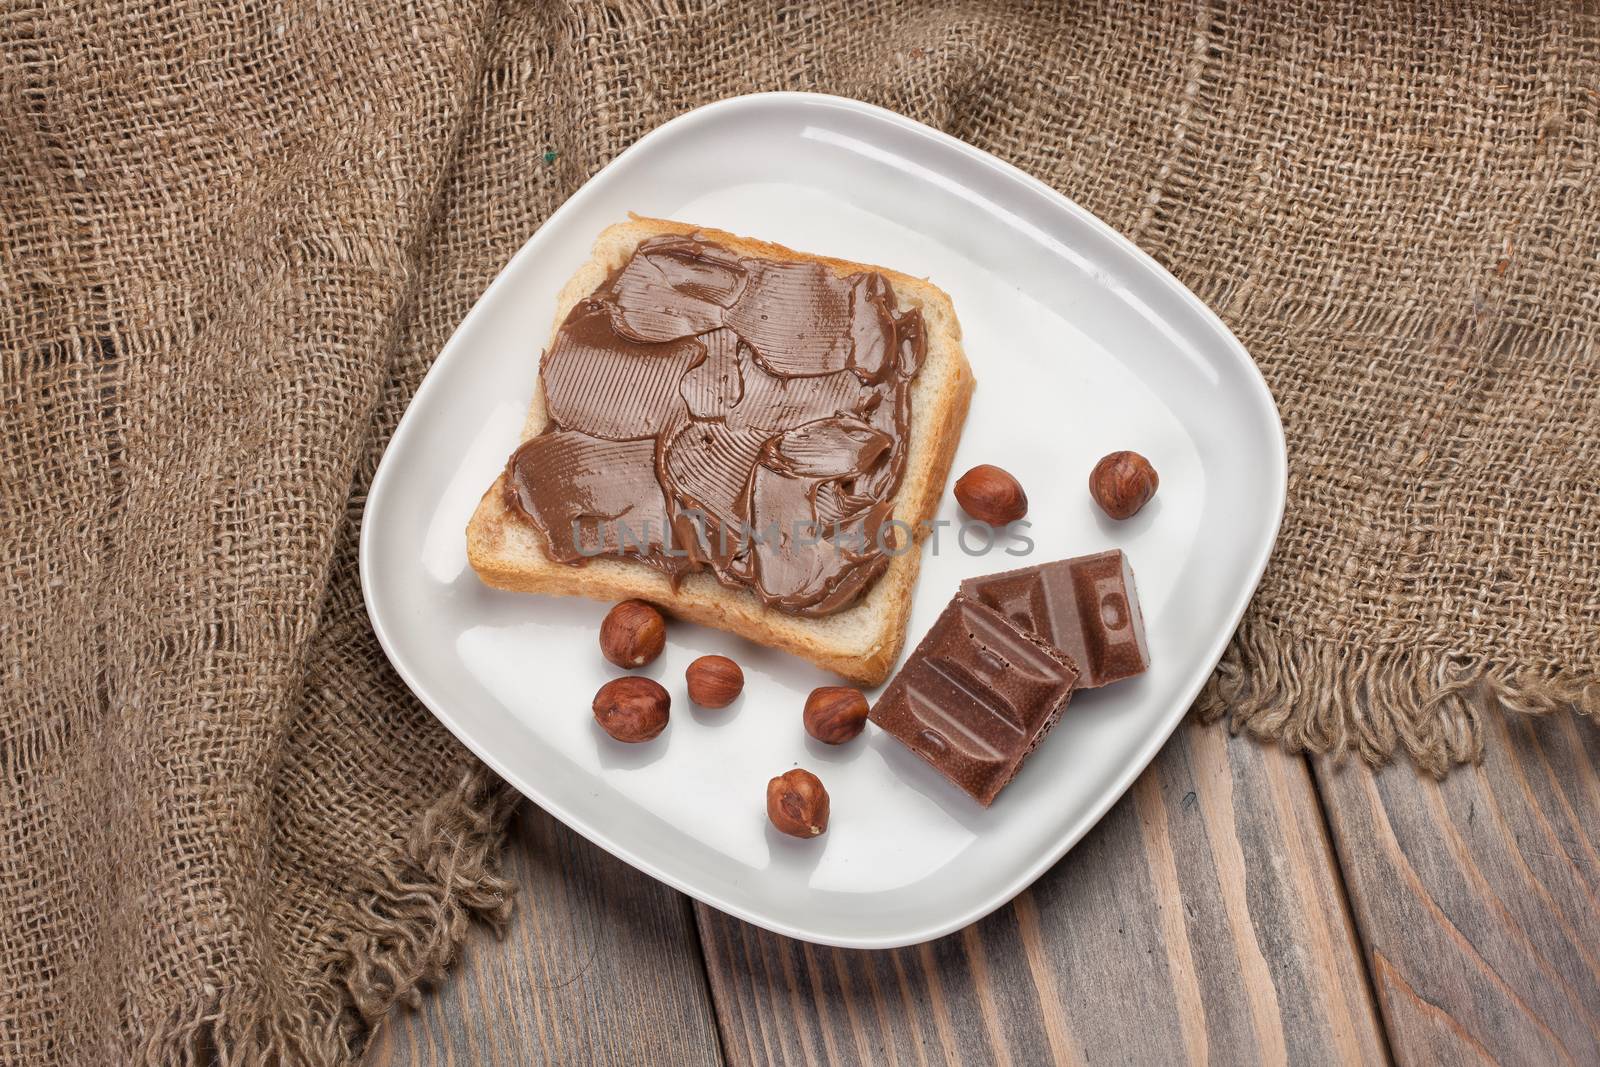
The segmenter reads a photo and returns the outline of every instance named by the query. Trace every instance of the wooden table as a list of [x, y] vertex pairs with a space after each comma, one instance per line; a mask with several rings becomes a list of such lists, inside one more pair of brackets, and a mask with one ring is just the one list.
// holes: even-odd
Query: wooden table
[[1537, 720], [1491, 714], [1487, 762], [1434, 783], [1401, 764], [1374, 774], [1356, 764], [1301, 759], [1190, 721], [1099, 826], [1033, 887], [988, 919], [933, 943], [891, 951], [838, 951], [781, 938], [699, 905], [604, 854], [529, 805], [519, 815], [507, 864], [521, 885], [515, 918], [503, 942], [476, 931], [452, 977], [415, 1012], [399, 1012], [370, 1045], [369, 1064], [740, 1064], [793, 1063], [934, 1064], [1358, 1062], [1600, 1064], [1600, 728], [1566, 715]]

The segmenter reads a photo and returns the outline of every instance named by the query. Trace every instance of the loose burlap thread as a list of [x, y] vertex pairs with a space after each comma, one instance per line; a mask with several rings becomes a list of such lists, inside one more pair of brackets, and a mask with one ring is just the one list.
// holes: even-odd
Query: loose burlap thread
[[1600, 710], [1600, 13], [1591, 5], [1134, 4], [1089, 8], [971, 3], [469, 3], [227, 5], [213, 0], [22, 3], [0, 11], [0, 359], [0, 544], [4, 549], [0, 939], [0, 1057], [16, 1062], [346, 1062], [392, 1005], [447, 966], [471, 918], [504, 916], [510, 896], [495, 863], [511, 799], [410, 697], [387, 666], [363, 616], [354, 548], [365, 487], [401, 410], [452, 327], [515, 248], [593, 172], [648, 129], [696, 104], [761, 88], [821, 89], [884, 104], [997, 153], [1091, 208], [1155, 255], [1222, 315], [1253, 353], [1281, 405], [1290, 448], [1289, 508], [1273, 563], [1201, 709], [1298, 750], [1408, 756], [1433, 773], [1480, 753], [1483, 693], [1518, 711]]

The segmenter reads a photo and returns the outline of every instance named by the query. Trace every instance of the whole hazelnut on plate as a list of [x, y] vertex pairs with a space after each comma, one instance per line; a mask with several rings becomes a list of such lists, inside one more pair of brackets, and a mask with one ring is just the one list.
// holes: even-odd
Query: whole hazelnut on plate
[[1134, 451], [1118, 451], [1105, 456], [1094, 466], [1089, 479], [1089, 489], [1093, 498], [1106, 514], [1114, 519], [1123, 520], [1131, 517], [1143, 508], [1156, 493], [1159, 483], [1157, 472], [1145, 457]]
[[624, 676], [606, 683], [596, 694], [592, 706], [596, 721], [610, 736], [619, 741], [633, 743], [651, 740], [661, 733], [669, 721], [670, 695], [660, 684], [651, 679], [638, 676]]
[[730, 704], [740, 695], [744, 682], [742, 671], [736, 662], [727, 657], [718, 655], [705, 655], [694, 660], [686, 670], [686, 681], [690, 700], [698, 705], [709, 708], [723, 708]]
[[849, 687], [828, 686], [815, 689], [806, 699], [803, 717], [805, 729], [810, 736], [823, 743], [834, 745], [845, 743], [857, 737], [863, 730], [869, 714], [868, 704], [863, 694], [857, 690]]
[[600, 630], [600, 647], [605, 658], [617, 666], [629, 669], [643, 666], [654, 660], [663, 651], [665, 639], [665, 621], [660, 612], [649, 604], [639, 600], [628, 600], [615, 605], [605, 617]]
[[997, 527], [1022, 519], [1027, 512], [1028, 502], [1020, 483], [1008, 472], [994, 465], [982, 464], [969, 470], [958, 479], [954, 487], [954, 493], [959, 505], [973, 518]]
[[827, 828], [829, 816], [829, 797], [820, 780], [811, 772], [797, 768], [770, 780], [767, 787], [767, 813], [772, 824], [783, 833], [800, 838], [811, 838], [822, 834]]

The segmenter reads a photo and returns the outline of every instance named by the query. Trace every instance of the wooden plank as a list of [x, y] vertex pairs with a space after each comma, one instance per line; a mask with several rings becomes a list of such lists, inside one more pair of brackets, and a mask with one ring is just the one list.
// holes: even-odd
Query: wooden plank
[[974, 1063], [1383, 1062], [1384, 1044], [1306, 762], [1213, 728], [1186, 723], [1133, 789], [1074, 851], [1013, 904], [966, 930], [927, 945], [886, 952], [833, 951], [774, 936], [702, 906], [697, 912], [726, 1055], [731, 1063]]
[[1398, 764], [1373, 774], [1358, 766], [1319, 760], [1315, 767], [1396, 1060], [1404, 1062], [1600, 1063], [1600, 777], [1600, 730], [1568, 714], [1536, 719], [1489, 709], [1485, 763], [1456, 770], [1441, 784]]
[[526, 802], [513, 822], [505, 867], [518, 886], [517, 904], [504, 939], [499, 943], [482, 928], [475, 929], [450, 977], [414, 1011], [400, 1009], [369, 1046], [365, 1062], [371, 1067], [405, 1064], [520, 1065], [533, 1064], [719, 1064], [721, 1059], [689, 902], [682, 896], [593, 846]]

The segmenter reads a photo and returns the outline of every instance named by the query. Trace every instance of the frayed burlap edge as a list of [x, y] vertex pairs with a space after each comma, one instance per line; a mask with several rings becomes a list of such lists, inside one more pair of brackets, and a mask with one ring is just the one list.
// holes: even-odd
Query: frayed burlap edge
[[333, 915], [324, 927], [333, 939], [319, 980], [305, 998], [289, 1004], [241, 990], [208, 990], [205, 1001], [151, 1029], [137, 1049], [134, 1062], [153, 1065], [336, 1063], [348, 1061], [379, 1028], [396, 1002], [419, 1003], [422, 986], [438, 979], [451, 965], [474, 920], [487, 921], [498, 933], [510, 915], [514, 883], [499, 874], [500, 853], [517, 794], [485, 767], [474, 766], [456, 788], [432, 805], [404, 843], [376, 864], [355, 902]]
[[1491, 700], [1512, 711], [1541, 716], [1570, 709], [1600, 721], [1600, 677], [1567, 671], [1507, 667], [1484, 657], [1423, 647], [1374, 651], [1326, 640], [1296, 638], [1259, 622], [1243, 624], [1196, 702], [1196, 710], [1204, 722], [1227, 718], [1230, 730], [1285, 744], [1290, 751], [1341, 757], [1353, 750], [1372, 766], [1383, 765], [1402, 749], [1419, 768], [1441, 778], [1455, 765], [1478, 762], [1483, 756], [1483, 721]]

